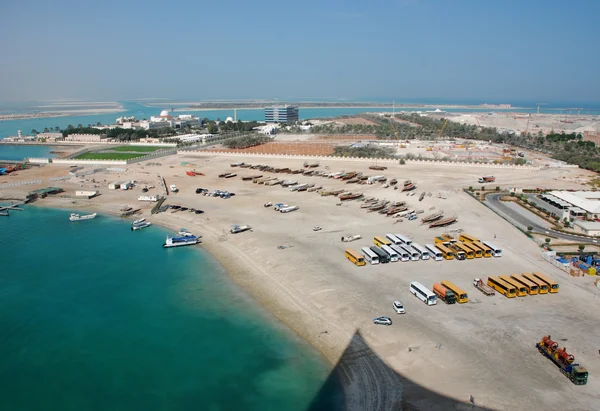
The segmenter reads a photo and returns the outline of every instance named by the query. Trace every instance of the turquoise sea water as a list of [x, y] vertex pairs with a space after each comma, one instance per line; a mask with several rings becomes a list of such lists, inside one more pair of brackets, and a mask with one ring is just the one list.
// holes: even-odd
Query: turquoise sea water
[[318, 395], [328, 374], [324, 361], [311, 347], [291, 333], [230, 282], [222, 268], [203, 252], [192, 247], [162, 250], [166, 232], [155, 226], [131, 233], [127, 222], [103, 216], [90, 221], [68, 222], [68, 211], [26, 207], [26, 211], [11, 213], [11, 217], [1, 217], [0, 282], [0, 410], [74, 410], [306, 410], [310, 403], [314, 409], [337, 410], [343, 407], [343, 399], [338, 384], [330, 381]]
[[0, 145], [0, 160], [22, 160], [27, 157], [31, 157], [52, 158], [56, 156], [56, 154], [51, 153], [56, 147], [47, 146], [31, 145]]

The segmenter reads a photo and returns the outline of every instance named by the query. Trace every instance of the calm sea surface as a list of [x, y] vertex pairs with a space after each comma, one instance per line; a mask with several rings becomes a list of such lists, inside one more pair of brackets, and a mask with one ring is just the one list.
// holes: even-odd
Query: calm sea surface
[[162, 249], [166, 232], [156, 226], [132, 233], [127, 222], [102, 215], [91, 221], [68, 222], [69, 211], [26, 207], [26, 211], [12, 212], [10, 217], [0, 217], [0, 359], [0, 410], [74, 410], [306, 410], [311, 403], [314, 409], [337, 410], [343, 407], [343, 397], [335, 378], [323, 385], [329, 373], [323, 360], [315, 350], [290, 332], [229, 281], [223, 269], [199, 248]]

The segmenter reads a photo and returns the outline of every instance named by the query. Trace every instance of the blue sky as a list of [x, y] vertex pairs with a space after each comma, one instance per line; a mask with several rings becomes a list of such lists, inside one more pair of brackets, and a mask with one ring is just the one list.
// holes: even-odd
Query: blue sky
[[257, 98], [387, 98], [391, 99], [434, 98], [454, 100], [477, 99], [484, 101], [600, 101], [600, 82], [597, 75], [600, 59], [598, 49], [600, 1], [510, 0], [385, 0], [375, 1], [337, 0], [193, 1], [140, 1], [21, 0], [0, 2], [0, 76], [0, 101], [68, 99], [114, 100], [144, 98], [199, 99]]

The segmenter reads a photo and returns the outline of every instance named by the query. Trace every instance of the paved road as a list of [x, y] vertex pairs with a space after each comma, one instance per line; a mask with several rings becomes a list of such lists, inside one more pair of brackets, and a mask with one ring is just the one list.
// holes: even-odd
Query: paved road
[[546, 234], [550, 234], [554, 237], [566, 240], [591, 244], [598, 243], [598, 240], [592, 240], [586, 237], [558, 232], [540, 224], [538, 217], [531, 213], [531, 218], [528, 217], [526, 213], [518, 212], [511, 208], [510, 206], [499, 200], [499, 197], [506, 194], [491, 194], [486, 196], [486, 200], [483, 204], [504, 218], [512, 224], [526, 232], [528, 226], [533, 227], [532, 233]]

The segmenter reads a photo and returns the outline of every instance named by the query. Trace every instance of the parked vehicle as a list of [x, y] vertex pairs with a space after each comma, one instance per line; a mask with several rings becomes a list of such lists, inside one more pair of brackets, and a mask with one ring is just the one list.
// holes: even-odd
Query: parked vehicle
[[393, 307], [396, 313], [399, 314], [404, 314], [406, 313], [405, 309], [403, 305], [400, 301], [394, 301], [393, 303]]
[[495, 293], [494, 289], [485, 284], [481, 279], [477, 278], [473, 280], [473, 286], [479, 290], [487, 296], [491, 296], [495, 295]]
[[571, 380], [576, 385], [583, 385], [587, 384], [588, 372], [584, 366], [574, 363], [575, 358], [572, 354], [568, 354], [565, 348], [558, 348], [558, 344], [552, 340], [550, 335], [546, 335], [542, 339], [536, 346], [543, 355], [548, 358], [560, 369], [561, 373]]
[[384, 325], [388, 326], [392, 325], [392, 320], [388, 317], [383, 316], [381, 317], [374, 318], [373, 323], [377, 325]]
[[434, 283], [433, 286], [433, 291], [436, 295], [436, 296], [447, 304], [452, 304], [456, 303], [456, 297], [452, 291], [442, 285], [438, 283]]

